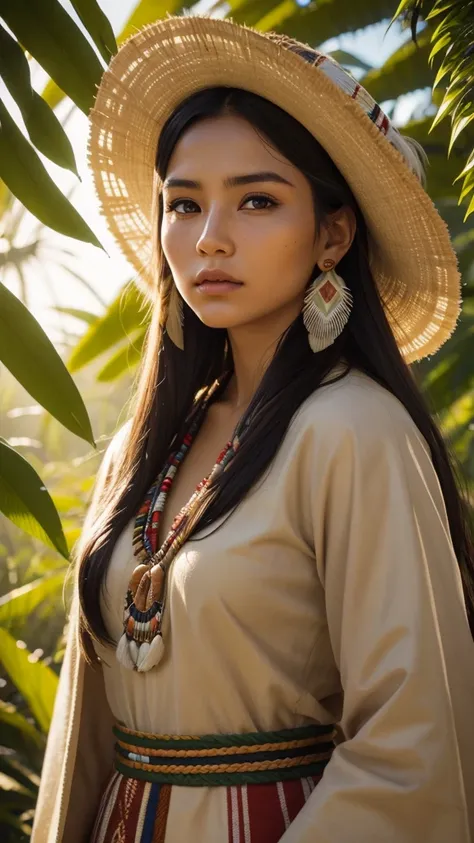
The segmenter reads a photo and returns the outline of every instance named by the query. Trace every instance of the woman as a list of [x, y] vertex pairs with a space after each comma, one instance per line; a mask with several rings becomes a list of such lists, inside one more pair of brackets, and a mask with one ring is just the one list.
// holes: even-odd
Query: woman
[[44, 766], [32, 843], [138, 841], [225, 843], [469, 843], [474, 829], [474, 733], [473, 564], [466, 519], [445, 446], [406, 365], [437, 350], [454, 330], [459, 310], [459, 275], [445, 226], [420, 184], [422, 169], [417, 145], [402, 138], [368, 94], [335, 62], [291, 40], [261, 34], [225, 21], [186, 17], [162, 20], [131, 37], [106, 70], [91, 116], [90, 158], [103, 213], [151, 298], [152, 319], [131, 418], [115, 436], [103, 461], [75, 559], [77, 572], [66, 656]]

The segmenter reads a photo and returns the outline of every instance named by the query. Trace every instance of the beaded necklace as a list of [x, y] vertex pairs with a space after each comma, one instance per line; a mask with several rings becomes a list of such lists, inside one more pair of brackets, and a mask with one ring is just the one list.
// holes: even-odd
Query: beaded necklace
[[148, 491], [136, 517], [132, 541], [134, 555], [139, 561], [130, 578], [124, 604], [123, 633], [116, 648], [116, 657], [124, 667], [145, 673], [160, 663], [164, 652], [162, 625], [166, 593], [166, 575], [171, 563], [187, 538], [186, 526], [194, 509], [215, 476], [224, 470], [237, 451], [240, 443], [237, 426], [232, 437], [219, 454], [216, 462], [209, 475], [200, 482], [187, 504], [180, 510], [160, 548], [157, 547], [159, 528], [163, 511], [176, 473], [186, 456], [203, 422], [211, 400], [220, 387], [224, 388], [233, 372], [229, 371], [212, 384], [197, 410], [178, 449], [171, 452], [162, 471]]

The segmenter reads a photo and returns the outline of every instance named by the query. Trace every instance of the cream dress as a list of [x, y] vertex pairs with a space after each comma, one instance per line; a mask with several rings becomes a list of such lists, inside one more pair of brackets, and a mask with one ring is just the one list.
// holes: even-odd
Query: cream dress
[[[171, 565], [165, 623], [166, 659], [149, 673], [141, 674], [120, 667], [111, 648], [97, 645], [109, 715], [132, 729], [156, 733], [196, 734], [276, 730], [311, 723], [338, 723], [342, 738], [317, 787], [306, 786], [304, 804], [295, 818], [285, 822], [280, 843], [468, 843], [474, 838], [474, 647], [465, 615], [460, 578], [450, 539], [442, 493], [424, 440], [399, 400], [366, 376], [354, 370], [341, 381], [323, 387], [307, 399], [295, 415], [271, 467], [235, 511], [187, 541]], [[230, 788], [172, 787], [165, 843], [258, 843], [261, 839], [248, 817], [246, 790], [234, 794]], [[96, 761], [83, 705], [78, 703], [82, 713], [76, 752], [69, 747], [59, 803], [48, 809], [44, 776], [38, 809], [43, 820], [54, 813], [56, 825], [49, 836], [42, 833], [38, 819], [32, 843], [85, 843], [107, 781], [101, 812], [112, 792], [111, 752], [103, 762], [101, 785], [89, 785], [90, 805], [80, 817], [73, 787], [80, 765]], [[121, 634], [123, 598], [134, 562], [131, 520], [114, 549], [101, 603], [105, 624], [116, 641]], [[53, 777], [54, 738], [45, 767]], [[64, 714], [66, 689], [52, 721]]]

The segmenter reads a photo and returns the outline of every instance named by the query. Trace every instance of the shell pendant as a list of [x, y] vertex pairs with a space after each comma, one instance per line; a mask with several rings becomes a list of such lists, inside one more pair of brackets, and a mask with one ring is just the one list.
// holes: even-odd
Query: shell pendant
[[160, 562], [152, 566], [142, 563], [135, 568], [130, 579], [125, 605], [123, 625], [124, 631], [116, 648], [116, 658], [123, 667], [145, 673], [160, 663], [164, 652], [164, 646], [161, 630], [161, 621], [165, 575], [165, 569]]

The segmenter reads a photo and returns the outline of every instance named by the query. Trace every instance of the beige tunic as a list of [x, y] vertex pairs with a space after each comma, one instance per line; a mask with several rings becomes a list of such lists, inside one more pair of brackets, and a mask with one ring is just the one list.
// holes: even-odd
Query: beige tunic
[[[399, 401], [363, 374], [354, 371], [340, 382], [323, 387], [306, 400], [294, 417], [271, 467], [234, 513], [189, 539], [172, 564], [164, 626], [166, 657], [159, 667], [142, 675], [118, 665], [112, 648], [98, 646], [103, 672], [95, 674], [77, 653], [77, 613], [73, 607], [70, 637], [47, 752], [32, 843], [86, 843], [111, 764], [113, 738], [109, 731], [114, 716], [133, 729], [162, 733], [195, 734], [273, 730], [310, 723], [339, 723], [343, 737], [316, 788], [280, 840], [284, 843], [467, 843], [474, 838], [474, 649], [465, 614], [459, 573], [449, 536], [444, 502], [426, 443]], [[225, 788], [173, 787], [165, 843], [228, 843]], [[115, 640], [120, 636], [123, 597], [133, 565], [131, 521], [117, 542], [111, 561], [102, 603], [105, 621]], [[119, 432], [105, 458], [96, 487], [105, 482], [121, 437]]]

